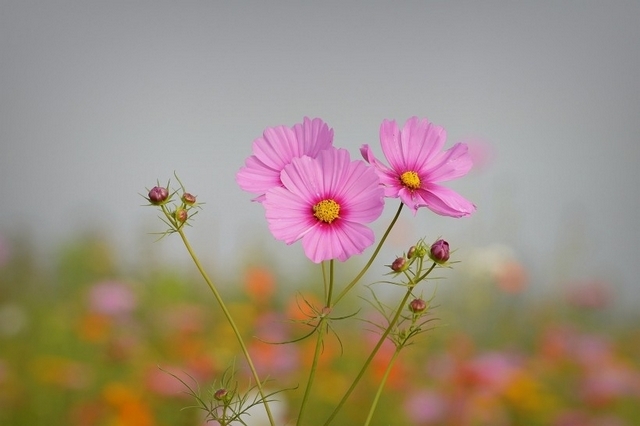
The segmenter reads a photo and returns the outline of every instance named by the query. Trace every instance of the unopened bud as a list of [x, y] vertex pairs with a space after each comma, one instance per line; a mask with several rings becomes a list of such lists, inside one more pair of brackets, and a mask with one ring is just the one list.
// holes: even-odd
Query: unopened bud
[[151, 203], [155, 205], [159, 205], [166, 201], [169, 195], [168, 189], [159, 186], [155, 186], [150, 190], [148, 194], [148, 198]]
[[393, 262], [390, 267], [395, 272], [401, 272], [407, 269], [408, 265], [405, 258], [403, 257], [397, 257]]
[[179, 209], [175, 211], [174, 216], [177, 221], [181, 223], [183, 223], [187, 220], [188, 216], [188, 212], [184, 209], [180, 208]]
[[220, 401], [224, 400], [227, 396], [228, 395], [228, 391], [224, 388], [220, 388], [215, 392], [213, 396], [216, 400]]
[[413, 313], [417, 314], [421, 313], [426, 309], [427, 305], [425, 301], [421, 299], [417, 298], [416, 298], [409, 303], [409, 310]]
[[448, 242], [442, 239], [438, 239], [431, 247], [430, 252], [430, 256], [433, 261], [437, 263], [444, 263], [449, 260], [450, 253], [449, 246]]
[[415, 255], [417, 250], [416, 246], [411, 246], [408, 251], [407, 253], [407, 257], [408, 259], [412, 259]]
[[189, 193], [184, 193], [182, 196], [182, 201], [184, 204], [191, 205], [195, 204], [196, 200], [196, 196], [193, 195]]

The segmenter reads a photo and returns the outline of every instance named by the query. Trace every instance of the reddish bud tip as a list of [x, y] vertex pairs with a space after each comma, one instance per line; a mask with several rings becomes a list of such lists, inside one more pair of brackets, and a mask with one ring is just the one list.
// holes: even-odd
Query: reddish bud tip
[[162, 187], [155, 186], [149, 191], [148, 198], [151, 203], [155, 205], [161, 204], [167, 200], [169, 193], [167, 189]]
[[189, 193], [184, 193], [182, 196], [182, 201], [183, 203], [188, 205], [192, 205], [196, 203], [196, 196], [193, 195]]
[[403, 257], [397, 257], [393, 262], [390, 267], [395, 272], [401, 272], [407, 269], [408, 266], [405, 258]]
[[421, 299], [413, 299], [409, 304], [409, 310], [413, 313], [418, 314], [424, 312], [427, 307], [427, 305], [425, 301]]
[[216, 391], [213, 396], [214, 398], [215, 399], [219, 401], [223, 400], [228, 394], [227, 390], [223, 388], [221, 388]]
[[187, 220], [188, 216], [188, 212], [184, 209], [180, 208], [174, 213], [175, 218], [178, 222], [183, 223]]
[[431, 247], [430, 252], [430, 256], [433, 261], [437, 263], [444, 263], [449, 260], [450, 252], [449, 248], [449, 244], [445, 240], [439, 239]]

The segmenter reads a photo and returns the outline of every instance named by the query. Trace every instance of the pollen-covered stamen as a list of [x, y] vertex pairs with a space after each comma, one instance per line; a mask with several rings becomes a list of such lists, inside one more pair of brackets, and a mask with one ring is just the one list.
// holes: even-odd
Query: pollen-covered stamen
[[340, 210], [340, 206], [337, 202], [332, 199], [326, 199], [319, 202], [313, 206], [313, 215], [319, 220], [326, 223], [331, 223], [339, 217]]
[[413, 171], [407, 171], [400, 176], [400, 180], [403, 185], [409, 189], [413, 190], [417, 189], [421, 187], [421, 182], [419, 177], [417, 173]]

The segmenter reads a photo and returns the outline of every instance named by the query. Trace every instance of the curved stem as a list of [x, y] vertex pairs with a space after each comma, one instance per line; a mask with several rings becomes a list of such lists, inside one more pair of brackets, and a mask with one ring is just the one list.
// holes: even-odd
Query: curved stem
[[374, 348], [351, 385], [330, 416], [324, 424], [326, 426], [330, 424], [353, 391], [357, 385], [380, 348], [391, 331], [398, 321], [402, 311], [412, 293], [413, 286], [409, 286], [405, 295], [396, 310], [396, 313]]
[[317, 337], [316, 346], [307, 384], [303, 397], [296, 425], [302, 425], [302, 422], [304, 415], [305, 408], [307, 403], [314, 380], [322, 346], [324, 336], [324, 332], [325, 324], [326, 317], [322, 317], [318, 325], [317, 330], [318, 335]]
[[222, 310], [224, 315], [232, 329], [235, 336], [241, 348], [243, 354], [247, 362], [254, 379], [256, 382], [256, 386], [260, 395], [266, 411], [271, 426], [276, 426], [266, 397], [263, 390], [262, 384], [240, 332], [235, 323], [220, 294], [204, 269], [192, 248], [182, 229], [178, 227], [177, 231], [181, 238], [187, 250], [200, 273], [209, 287]]
[[368, 426], [370, 423], [372, 418], [378, 402], [382, 393], [382, 391], [394, 364], [400, 352], [404, 345], [398, 345], [391, 358], [388, 364], [382, 379], [375, 396], [373, 401], [367, 418], [363, 426]]
[[351, 289], [362, 277], [373, 263], [390, 232], [399, 217], [399, 216], [404, 204], [401, 202], [397, 211], [394, 217], [382, 237], [368, 262], [361, 271], [342, 291], [336, 298], [332, 305], [337, 304]]

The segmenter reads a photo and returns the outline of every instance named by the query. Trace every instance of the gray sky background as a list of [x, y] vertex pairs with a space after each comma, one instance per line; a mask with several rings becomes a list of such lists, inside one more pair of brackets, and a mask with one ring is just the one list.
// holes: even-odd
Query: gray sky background
[[[462, 259], [473, 248], [499, 243], [511, 246], [530, 271], [534, 287], [552, 288], [558, 280], [603, 278], [619, 286], [622, 297], [637, 296], [640, 189], [638, 166], [640, 159], [640, 1], [476, 2], [312, 2], [120, 1], [98, 2], [0, 0], [0, 233], [29, 229], [44, 251], [81, 230], [97, 227], [105, 230], [127, 259], [136, 259], [154, 240], [145, 232], [162, 229], [152, 209], [142, 208], [139, 193], [177, 172], [190, 191], [207, 203], [190, 234], [199, 253], [223, 273], [238, 265], [242, 249], [257, 241], [281, 267], [305, 261], [299, 244], [288, 247], [271, 239], [261, 208], [236, 186], [234, 176], [265, 127], [299, 122], [303, 116], [321, 117], [335, 130], [335, 145], [349, 149], [355, 159], [361, 143], [370, 143], [379, 155], [378, 128], [384, 118], [402, 121], [415, 114], [447, 128], [449, 145], [460, 140], [479, 140], [492, 146], [492, 162], [450, 185], [478, 205], [478, 213], [467, 219], [440, 218], [425, 210], [414, 219], [407, 211], [386, 256], [401, 253], [412, 240], [444, 236], [456, 246]], [[179, 240], [157, 242], [154, 249], [178, 263], [186, 261]], [[374, 228], [383, 230], [397, 206], [392, 201]]]

